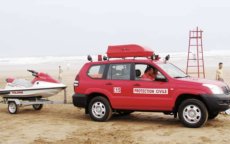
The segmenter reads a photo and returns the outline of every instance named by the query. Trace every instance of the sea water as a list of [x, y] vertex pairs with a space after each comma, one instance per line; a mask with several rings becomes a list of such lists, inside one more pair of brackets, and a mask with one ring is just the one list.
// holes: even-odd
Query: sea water
[[[59, 65], [63, 67], [65, 69], [77, 69], [81, 68], [83, 64], [87, 62], [87, 56], [69, 56], [65, 57], [52, 56], [44, 56], [42, 57], [10, 57], [0, 58], [0, 71], [3, 71], [9, 69], [16, 69], [14, 70], [23, 69], [30, 69], [42, 67], [50, 68], [50, 69], [58, 67]], [[204, 61], [205, 67], [217, 68], [219, 62], [223, 62], [224, 63], [224, 67], [230, 67], [230, 50], [226, 50], [224, 51], [219, 50], [217, 51], [205, 51], [204, 54]], [[169, 54], [170, 55], [170, 59], [169, 61], [183, 70], [187, 69], [186, 68], [187, 60], [187, 52], [170, 52], [166, 53], [159, 53], [159, 55], [163, 61], [165, 56]], [[191, 63], [189, 64], [196, 64], [197, 62], [195, 59], [190, 61]], [[97, 60], [97, 56], [93, 56], [93, 60]]]

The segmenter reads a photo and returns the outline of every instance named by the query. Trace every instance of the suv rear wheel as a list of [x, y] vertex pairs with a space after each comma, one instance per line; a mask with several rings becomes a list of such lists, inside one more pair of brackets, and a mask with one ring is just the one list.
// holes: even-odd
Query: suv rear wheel
[[92, 119], [96, 121], [106, 121], [110, 119], [112, 115], [112, 111], [109, 101], [105, 98], [100, 96], [96, 96], [98, 97], [93, 98], [90, 102], [88, 106], [89, 106], [89, 114], [91, 118]]
[[184, 101], [183, 101], [179, 107], [178, 114], [181, 121], [186, 127], [195, 128], [203, 126], [207, 121], [208, 117], [208, 112], [206, 107], [204, 103], [199, 100], [195, 99], [188, 99]]

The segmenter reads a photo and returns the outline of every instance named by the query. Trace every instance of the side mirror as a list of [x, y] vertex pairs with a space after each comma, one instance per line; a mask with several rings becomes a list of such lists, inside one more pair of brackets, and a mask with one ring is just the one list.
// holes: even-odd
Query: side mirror
[[156, 75], [155, 81], [167, 82], [167, 80], [165, 76], [161, 75], [157, 74], [159, 75]]

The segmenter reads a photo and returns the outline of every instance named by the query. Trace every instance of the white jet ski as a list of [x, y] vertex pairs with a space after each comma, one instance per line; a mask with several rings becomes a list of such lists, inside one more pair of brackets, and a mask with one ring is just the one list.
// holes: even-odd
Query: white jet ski
[[28, 81], [24, 79], [17, 79], [7, 78], [6, 81], [7, 83], [4, 89], [0, 89], [0, 96], [2, 96], [4, 98], [16, 98], [20, 99], [35, 98], [46, 98], [54, 95], [58, 93], [66, 88], [66, 85], [63, 84], [53, 78], [47, 74], [42, 72], [37, 72], [33, 70], [29, 70], [27, 71], [31, 72], [34, 77], [35, 78], [31, 81]]

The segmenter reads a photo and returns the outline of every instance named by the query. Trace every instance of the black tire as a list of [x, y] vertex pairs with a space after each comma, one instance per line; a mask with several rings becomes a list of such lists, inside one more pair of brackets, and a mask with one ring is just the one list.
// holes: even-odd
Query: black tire
[[92, 120], [101, 122], [106, 121], [110, 119], [112, 115], [112, 111], [109, 101], [105, 98], [100, 96], [96, 96], [98, 97], [93, 98], [90, 102], [88, 106], [89, 114]]
[[185, 126], [191, 128], [195, 128], [202, 127], [207, 121], [208, 117], [208, 113], [207, 109], [205, 105], [202, 101], [195, 99], [188, 99], [184, 101], [180, 104], [178, 111], [179, 118], [183, 124]]
[[43, 108], [43, 104], [35, 104], [33, 105], [32, 105], [35, 111], [36, 110], [41, 110]]
[[117, 113], [121, 116], [125, 116], [129, 115], [135, 111], [127, 110], [123, 110], [121, 111], [117, 111]]
[[210, 120], [212, 120], [216, 118], [219, 114], [219, 112], [210, 112], [208, 118]]
[[17, 113], [19, 108], [17, 104], [14, 102], [9, 102], [8, 105], [8, 112], [11, 114], [16, 114]]

